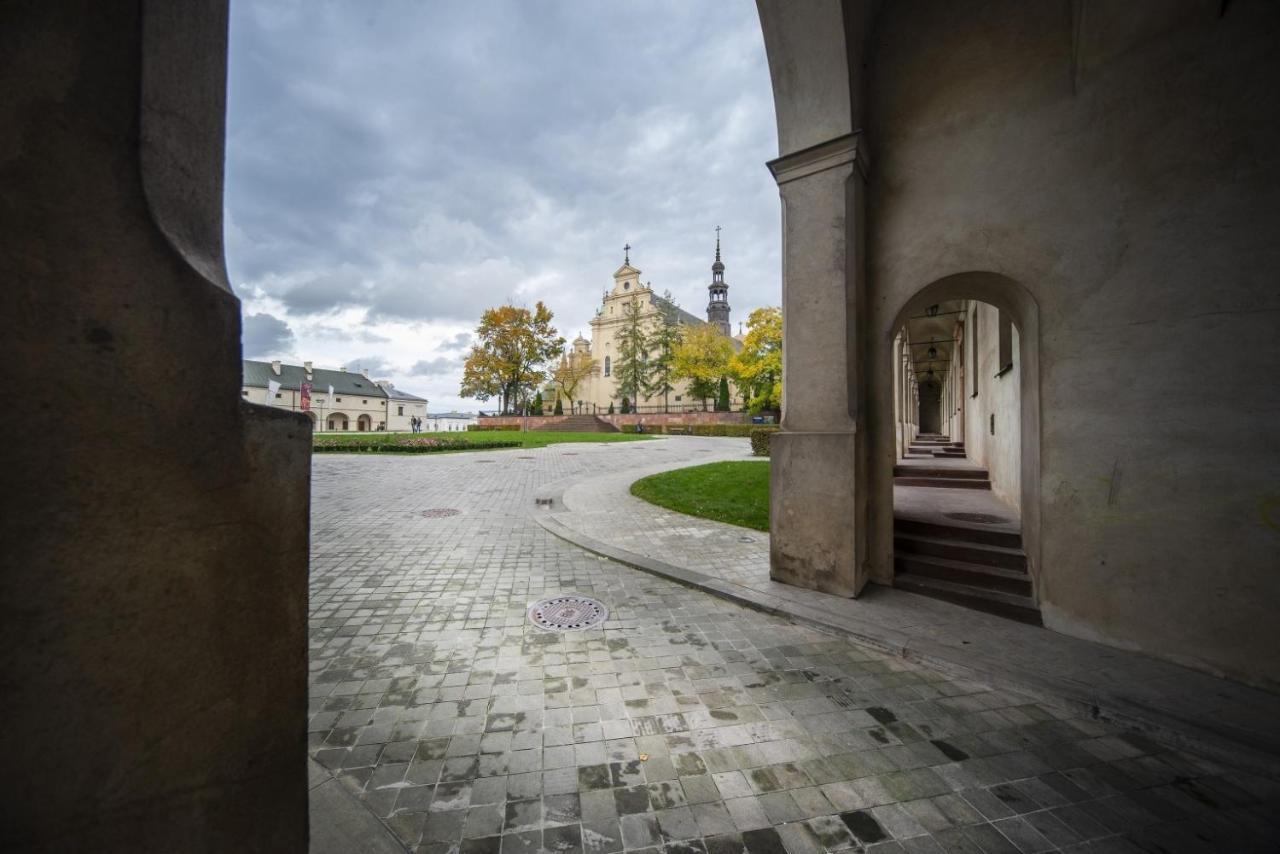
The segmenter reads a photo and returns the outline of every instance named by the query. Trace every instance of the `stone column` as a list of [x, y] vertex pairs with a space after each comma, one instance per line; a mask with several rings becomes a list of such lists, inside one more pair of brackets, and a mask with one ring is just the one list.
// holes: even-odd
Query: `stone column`
[[780, 158], [768, 164], [780, 188], [783, 208], [783, 430], [772, 443], [771, 576], [774, 580], [844, 596], [855, 596], [864, 582], [865, 527], [864, 517], [866, 473], [859, 430], [863, 336], [858, 329], [863, 287], [863, 160], [861, 135], [854, 132]]

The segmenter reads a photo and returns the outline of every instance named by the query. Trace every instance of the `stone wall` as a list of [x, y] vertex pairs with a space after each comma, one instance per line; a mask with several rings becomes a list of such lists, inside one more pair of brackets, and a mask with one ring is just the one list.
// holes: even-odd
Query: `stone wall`
[[0, 462], [6, 486], [0, 493], [0, 650], [0, 708], [13, 784], [6, 788], [1, 846], [7, 851], [196, 852], [278, 852], [300, 854], [307, 849], [306, 646], [310, 429], [304, 417], [240, 402], [240, 309], [222, 270], [221, 192], [227, 19], [225, 1], [6, 3], [0, 15], [0, 211], [0, 353], [10, 376], [24, 381], [24, 418], [7, 420], [0, 435]]
[[[648, 425], [740, 424], [750, 423], [750, 415], [742, 412], [719, 412], [710, 411], [687, 413], [658, 413], [600, 414], [595, 417], [619, 427], [632, 426], [641, 423]], [[531, 416], [526, 419], [518, 416], [482, 416], [477, 421], [483, 427], [500, 427], [504, 429], [522, 429], [526, 426], [531, 429], [564, 422], [572, 416]]]

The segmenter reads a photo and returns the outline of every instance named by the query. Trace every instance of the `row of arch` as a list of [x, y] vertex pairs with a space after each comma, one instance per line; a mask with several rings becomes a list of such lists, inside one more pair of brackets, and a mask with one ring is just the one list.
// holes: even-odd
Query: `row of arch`
[[[368, 432], [373, 430], [373, 424], [372, 417], [368, 414], [362, 414], [353, 419], [343, 412], [334, 412], [326, 416], [324, 426], [327, 431], [341, 432], [346, 431]], [[319, 424], [319, 420], [317, 415], [313, 410], [306, 413], [312, 424], [314, 430]]]

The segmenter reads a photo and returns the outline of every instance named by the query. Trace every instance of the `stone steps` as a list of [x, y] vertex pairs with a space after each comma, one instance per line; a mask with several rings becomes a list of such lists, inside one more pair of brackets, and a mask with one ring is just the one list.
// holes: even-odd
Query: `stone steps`
[[982, 489], [989, 490], [991, 486], [989, 479], [962, 478], [937, 476], [933, 477], [903, 476], [895, 476], [894, 482], [898, 485], [943, 488]]
[[567, 416], [563, 421], [541, 425], [532, 429], [541, 432], [579, 432], [600, 433], [619, 432], [618, 428], [612, 424], [594, 415], [587, 415], [580, 414]]
[[1033, 597], [1033, 587], [1019, 533], [958, 524], [954, 525], [907, 519], [895, 519], [895, 587], [1034, 625], [1043, 625]]

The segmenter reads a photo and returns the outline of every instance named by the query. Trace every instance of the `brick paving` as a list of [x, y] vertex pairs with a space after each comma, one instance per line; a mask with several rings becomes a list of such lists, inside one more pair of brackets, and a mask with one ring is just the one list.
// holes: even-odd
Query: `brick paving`
[[[588, 554], [536, 525], [534, 499], [584, 477], [740, 455], [741, 440], [680, 439], [412, 458], [324, 455], [314, 461], [310, 653], [311, 677], [310, 751], [414, 852], [481, 854], [523, 852], [685, 854], [816, 854], [820, 852], [1269, 851], [1277, 849], [1280, 788], [1268, 781], [1149, 741], [1010, 692], [948, 675]], [[527, 623], [525, 610], [537, 598], [571, 591], [602, 599], [612, 612], [602, 628], [550, 635]], [[457, 516], [426, 517], [425, 510], [459, 509]]]

